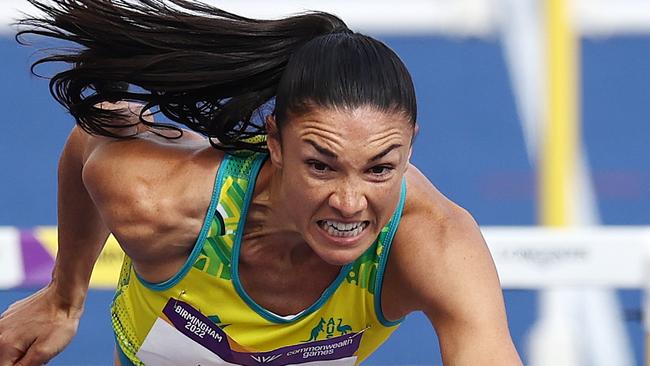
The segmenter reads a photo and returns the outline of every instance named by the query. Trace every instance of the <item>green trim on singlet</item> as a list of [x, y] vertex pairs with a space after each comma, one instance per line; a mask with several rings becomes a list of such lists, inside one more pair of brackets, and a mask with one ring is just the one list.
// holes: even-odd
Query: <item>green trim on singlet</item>
[[399, 223], [405, 202], [406, 194], [406, 181], [404, 177], [402, 184], [400, 199], [398, 206], [392, 218], [391, 218], [389, 230], [383, 241], [383, 247], [380, 259], [376, 282], [375, 283], [374, 302], [375, 312], [378, 319], [383, 326], [390, 327], [400, 324], [405, 319], [403, 318], [394, 321], [390, 321], [385, 318], [381, 306], [381, 293], [385, 269], [388, 259], [391, 245]]
[[226, 154], [219, 167], [213, 186], [211, 201], [200, 232], [191, 253], [181, 269], [172, 277], [162, 282], [158, 283], [150, 282], [144, 279], [135, 271], [136, 276], [141, 283], [146, 287], [155, 291], [164, 291], [171, 288], [181, 281], [194, 264], [201, 251], [204, 242], [211, 226], [219, 199], [223, 177], [226, 170], [225, 168], [231, 156]]
[[121, 348], [120, 344], [117, 339], [117, 337], [114, 332], [114, 336], [115, 342], [117, 355], [120, 362], [120, 366], [137, 366], [129, 359]]

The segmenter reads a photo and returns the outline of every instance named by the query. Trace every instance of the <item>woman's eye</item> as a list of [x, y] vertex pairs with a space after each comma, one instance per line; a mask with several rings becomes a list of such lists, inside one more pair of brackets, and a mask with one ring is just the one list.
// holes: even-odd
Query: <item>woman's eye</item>
[[317, 161], [308, 161], [307, 163], [314, 171], [321, 172], [325, 172], [329, 170], [330, 170], [329, 166], [321, 162]]
[[393, 168], [388, 166], [377, 166], [370, 168], [370, 172], [375, 175], [384, 175], [389, 173]]
[[313, 166], [315, 170], [321, 171], [325, 171], [327, 168], [327, 166], [325, 164], [321, 163], [314, 163]]

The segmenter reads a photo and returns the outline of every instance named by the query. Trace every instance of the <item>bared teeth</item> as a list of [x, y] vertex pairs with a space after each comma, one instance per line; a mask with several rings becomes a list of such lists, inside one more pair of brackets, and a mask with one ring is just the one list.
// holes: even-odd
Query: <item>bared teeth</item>
[[334, 221], [324, 220], [325, 224], [330, 226], [340, 231], [349, 231], [355, 229], [360, 226], [363, 225], [363, 222], [350, 223], [346, 223], [338, 222]]
[[333, 236], [342, 237], [351, 237], [358, 236], [367, 226], [367, 222], [347, 223], [343, 223], [332, 221], [326, 220], [320, 221], [320, 226], [329, 234]]

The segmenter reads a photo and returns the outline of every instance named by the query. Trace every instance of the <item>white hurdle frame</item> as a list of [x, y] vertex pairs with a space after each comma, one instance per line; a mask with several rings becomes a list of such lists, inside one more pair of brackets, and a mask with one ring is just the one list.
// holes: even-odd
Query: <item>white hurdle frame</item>
[[503, 288], [515, 289], [541, 289], [555, 287], [595, 287], [648, 289], [650, 280], [650, 226], [602, 226], [565, 228], [495, 226], [481, 228], [496, 265]]
[[643, 315], [646, 338], [650, 333], [650, 236], [650, 226], [600, 226], [555, 228], [527, 226], [518, 227], [508, 226], [482, 227], [482, 231], [494, 260], [503, 289], [519, 289], [582, 288], [641, 289], [644, 295], [643, 304]]

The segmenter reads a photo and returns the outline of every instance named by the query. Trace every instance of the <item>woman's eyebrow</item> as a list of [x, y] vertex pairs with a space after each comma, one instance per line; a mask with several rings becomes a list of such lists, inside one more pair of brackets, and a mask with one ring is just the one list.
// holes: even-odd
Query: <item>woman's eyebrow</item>
[[[334, 159], [334, 160], [338, 159], [338, 155], [332, 151], [325, 147], [321, 146], [312, 140], [304, 140], [308, 143], [316, 150], [321, 154]], [[393, 150], [403, 146], [402, 144], [393, 144], [388, 147], [368, 160], [368, 162], [372, 162], [380, 159], [385, 156]]]
[[395, 149], [404, 146], [400, 144], [392, 144], [392, 145], [385, 149], [381, 152], [369, 159], [369, 162], [372, 162], [380, 159], [386, 155], [390, 152]]
[[338, 155], [332, 151], [325, 147], [319, 145], [315, 142], [311, 140], [307, 139], [306, 142], [312, 145], [313, 148], [323, 155], [327, 156], [334, 159], [334, 160], [338, 159]]

